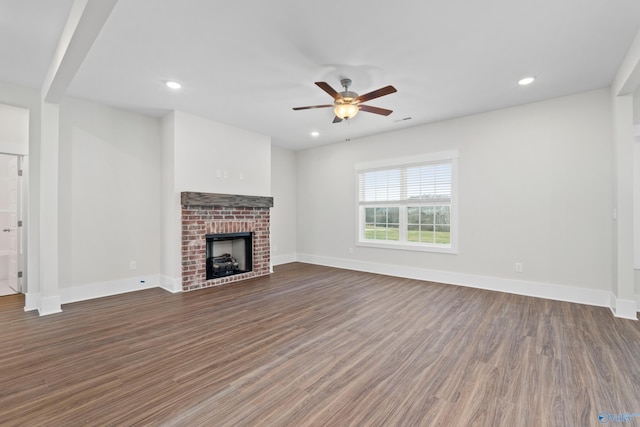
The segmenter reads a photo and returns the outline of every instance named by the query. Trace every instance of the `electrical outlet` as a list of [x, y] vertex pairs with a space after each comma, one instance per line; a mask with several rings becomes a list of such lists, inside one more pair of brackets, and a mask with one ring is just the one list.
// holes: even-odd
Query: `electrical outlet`
[[136, 261], [130, 261], [129, 265], [129, 269], [132, 270], [133, 270], [137, 269], [137, 265]]
[[516, 262], [515, 265], [515, 271], [519, 273], [522, 273], [523, 271], [523, 263], [521, 262]]
[[354, 252], [354, 251], [353, 247], [349, 247], [348, 249], [348, 253], [352, 255]]

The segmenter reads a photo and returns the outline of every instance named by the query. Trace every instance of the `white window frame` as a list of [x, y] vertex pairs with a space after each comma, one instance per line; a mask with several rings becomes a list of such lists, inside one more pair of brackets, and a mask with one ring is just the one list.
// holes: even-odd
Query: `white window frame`
[[[356, 246], [416, 251], [458, 254], [458, 236], [459, 232], [458, 219], [458, 202], [459, 194], [457, 180], [457, 166], [458, 150], [441, 152], [424, 154], [420, 155], [369, 162], [359, 162], [355, 166], [356, 193], [355, 197], [356, 209]], [[450, 244], [441, 244], [418, 242], [407, 242], [407, 206], [404, 202], [396, 204], [390, 203], [366, 205], [361, 204], [359, 200], [360, 185], [359, 180], [359, 173], [377, 169], [390, 169], [396, 167], [404, 167], [435, 162], [451, 162], [451, 187]], [[365, 239], [365, 207], [400, 207], [400, 241], [388, 241]]]

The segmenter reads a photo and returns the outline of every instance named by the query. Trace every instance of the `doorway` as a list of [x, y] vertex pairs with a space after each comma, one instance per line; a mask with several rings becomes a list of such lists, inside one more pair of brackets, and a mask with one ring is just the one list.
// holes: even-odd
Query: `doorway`
[[28, 286], [22, 272], [26, 272], [26, 248], [27, 232], [22, 220], [27, 217], [28, 179], [29, 121], [29, 109], [10, 105], [0, 104], [0, 296], [26, 292]]
[[0, 296], [23, 293], [21, 280], [22, 276], [22, 232], [21, 211], [21, 182], [23, 157], [18, 155], [0, 154], [0, 286]]

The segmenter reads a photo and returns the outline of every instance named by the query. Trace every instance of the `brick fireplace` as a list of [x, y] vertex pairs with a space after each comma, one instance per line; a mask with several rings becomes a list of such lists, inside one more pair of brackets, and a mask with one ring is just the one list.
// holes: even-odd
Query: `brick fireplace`
[[[225, 284], [265, 275], [270, 273], [270, 209], [273, 205], [273, 197], [267, 197], [235, 195], [209, 193], [182, 192], [181, 196], [182, 214], [182, 283], [183, 291], [187, 291]], [[213, 234], [246, 233], [253, 233], [253, 262], [252, 271], [225, 277], [207, 280], [206, 263], [206, 236]]]

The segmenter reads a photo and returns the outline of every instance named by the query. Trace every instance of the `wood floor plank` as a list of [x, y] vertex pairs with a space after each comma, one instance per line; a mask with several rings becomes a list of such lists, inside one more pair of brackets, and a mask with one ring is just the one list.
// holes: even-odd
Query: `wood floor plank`
[[[62, 313], [44, 317], [23, 310], [24, 300], [19, 294], [0, 298], [0, 426], [138, 425], [169, 426], [211, 425], [216, 426], [575, 426], [600, 425], [596, 416], [603, 410], [613, 414], [640, 412], [640, 323], [612, 317], [609, 309], [297, 263], [277, 266], [273, 275], [177, 295], [154, 289], [66, 305]], [[640, 426], [640, 416], [625, 425]]]

